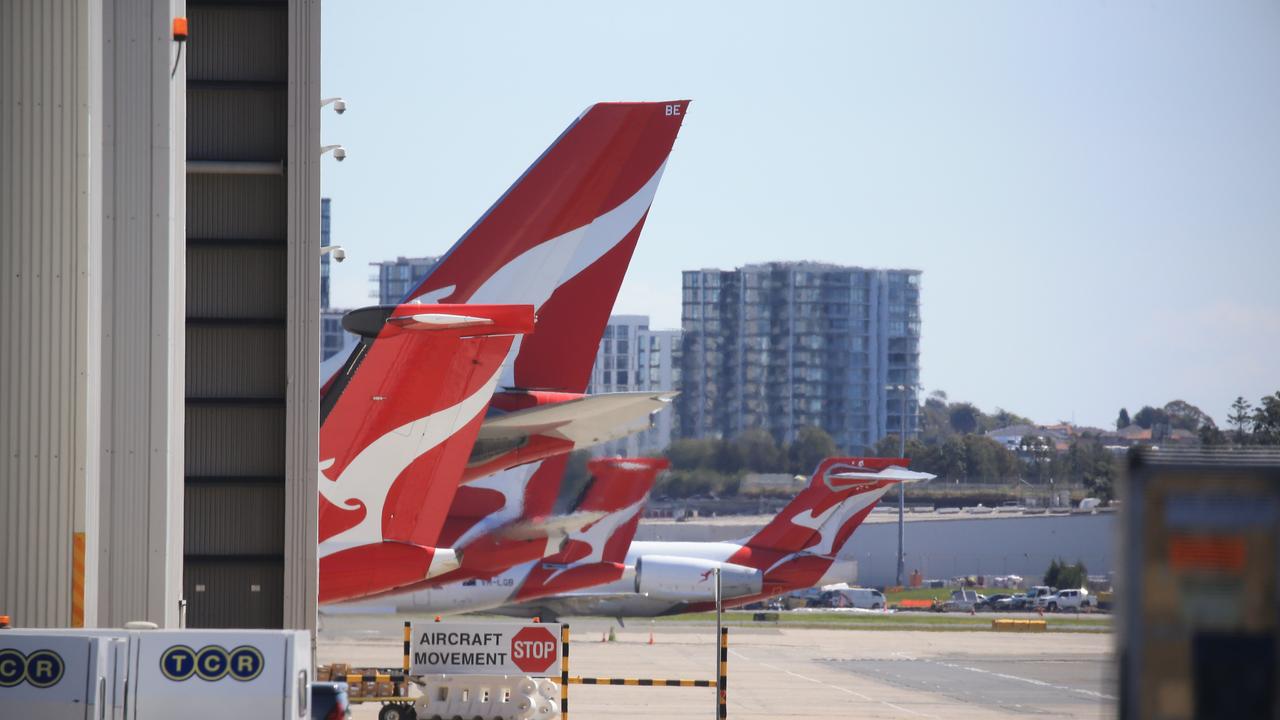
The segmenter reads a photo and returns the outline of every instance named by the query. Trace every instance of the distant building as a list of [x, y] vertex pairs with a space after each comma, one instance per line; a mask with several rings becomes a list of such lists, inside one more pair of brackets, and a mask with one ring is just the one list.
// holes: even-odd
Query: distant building
[[342, 317], [349, 311], [345, 309], [330, 309], [321, 310], [321, 363], [328, 360], [345, 348], [350, 349], [358, 342], [358, 337], [344, 330], [341, 324]]
[[375, 269], [369, 280], [376, 285], [370, 292], [370, 296], [378, 298], [378, 304], [383, 305], [400, 304], [438, 262], [439, 257], [421, 257], [413, 258], [399, 257], [394, 260], [369, 263]]
[[[683, 347], [681, 396], [676, 399], [678, 436], [687, 438], [732, 437], [749, 428], [766, 428], [781, 442], [793, 441], [799, 428], [808, 425], [822, 427], [846, 452], [859, 452], [903, 426], [902, 406], [906, 406], [905, 426], [909, 435], [918, 431], [918, 407], [914, 388], [919, 384], [920, 302], [920, 270], [870, 269], [809, 262], [777, 262], [740, 267], [734, 270], [703, 269], [683, 272]], [[900, 385], [912, 388], [904, 391], [886, 388]]]
[[[330, 307], [330, 267], [331, 257], [328, 252], [321, 255], [321, 336], [320, 340], [321, 350], [320, 355], [322, 363], [328, 360], [344, 348], [352, 346], [356, 341], [356, 336], [346, 332], [341, 325], [341, 318], [349, 310]], [[321, 246], [326, 247], [332, 245], [330, 227], [331, 199], [321, 198]]]
[[[613, 315], [606, 326], [588, 384], [588, 393], [663, 390], [676, 390], [679, 380], [680, 330], [650, 330], [648, 315]], [[673, 425], [673, 411], [669, 408], [658, 412], [648, 430], [598, 447], [593, 454], [634, 456], [662, 452], [670, 442]]]
[[[322, 312], [330, 307], [330, 254], [326, 252], [321, 255], [321, 274], [320, 305]], [[321, 248], [331, 246], [330, 221], [331, 198], [321, 198], [321, 224], [320, 228]]]

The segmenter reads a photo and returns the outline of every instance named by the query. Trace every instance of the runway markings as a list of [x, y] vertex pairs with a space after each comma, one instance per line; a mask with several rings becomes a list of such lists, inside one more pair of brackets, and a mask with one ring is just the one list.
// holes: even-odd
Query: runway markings
[[1037, 686], [1069, 692], [1100, 700], [1118, 700], [1118, 698], [1107, 694], [1081, 688], [1055, 684], [1045, 681], [1002, 673], [975, 667], [941, 661], [918, 658], [898, 652], [893, 653], [907, 660], [914, 660], [939, 665], [944, 667], [983, 674], [1003, 679], [1021, 682]]
[[923, 713], [900, 706], [890, 702], [873, 698], [849, 689], [800, 674], [790, 670], [748, 657], [736, 650], [730, 649], [730, 653], [740, 658], [778, 672], [782, 673], [841, 692], [854, 696], [869, 702], [877, 702], [883, 705], [913, 716], [928, 718], [938, 718], [938, 716]]

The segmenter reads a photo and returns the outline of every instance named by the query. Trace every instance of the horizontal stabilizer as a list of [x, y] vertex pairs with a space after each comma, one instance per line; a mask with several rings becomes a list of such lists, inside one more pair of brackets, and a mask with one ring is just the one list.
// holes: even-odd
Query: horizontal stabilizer
[[544, 435], [570, 441], [579, 448], [606, 442], [645, 429], [651, 414], [667, 406], [678, 393], [670, 392], [639, 391], [593, 395], [564, 402], [537, 406], [485, 418], [480, 430], [479, 439], [484, 440], [537, 435]]
[[831, 480], [877, 482], [889, 482], [912, 483], [931, 480], [937, 476], [929, 473], [908, 470], [897, 466], [891, 466], [877, 472], [867, 471], [842, 472], [829, 475]]
[[519, 540], [529, 540], [567, 536], [604, 517], [608, 513], [596, 511], [587, 511], [546, 518], [541, 518], [513, 523], [499, 530], [495, 533], [504, 539]]

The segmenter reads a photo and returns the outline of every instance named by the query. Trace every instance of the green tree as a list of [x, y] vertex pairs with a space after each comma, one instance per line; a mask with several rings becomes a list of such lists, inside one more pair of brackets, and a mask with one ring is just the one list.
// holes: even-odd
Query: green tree
[[787, 447], [787, 454], [789, 466], [789, 472], [806, 475], [812, 472], [823, 459], [838, 454], [838, 449], [832, 437], [822, 429], [814, 426], [805, 426], [798, 429], [795, 441]]
[[1170, 420], [1167, 412], [1162, 409], [1156, 408], [1149, 406], [1143, 406], [1133, 417], [1133, 423], [1144, 429], [1151, 429], [1157, 425], [1168, 426]]
[[971, 434], [978, 430], [982, 413], [974, 406], [968, 402], [952, 404], [949, 409], [949, 425], [957, 434]]
[[1061, 460], [1063, 473], [1066, 478], [1083, 484], [1096, 497], [1105, 501], [1109, 501], [1114, 498], [1116, 485], [1122, 469], [1120, 458], [1107, 449], [1100, 441], [1092, 437], [1085, 437], [1074, 440]]
[[1255, 442], [1265, 445], [1280, 445], [1280, 390], [1271, 395], [1261, 398], [1260, 405], [1253, 411], [1252, 422], [1253, 438]]
[[1203, 425], [1198, 432], [1199, 437], [1202, 445], [1207, 446], [1218, 446], [1227, 444], [1227, 436], [1215, 425], [1210, 424], [1208, 425]]
[[760, 473], [772, 473], [781, 471], [783, 467], [781, 452], [771, 433], [761, 428], [753, 428], [744, 431], [733, 440], [744, 466], [748, 471]]
[[1052, 560], [1044, 576], [1044, 584], [1053, 587], [1063, 589], [1084, 588], [1087, 584], [1087, 569], [1082, 561], [1078, 561], [1074, 564], [1068, 564], [1060, 558]]
[[673, 469], [684, 470], [710, 466], [714, 454], [716, 441], [708, 439], [679, 439], [670, 443], [665, 453], [666, 458], [670, 461]]
[[1031, 482], [1046, 483], [1053, 476], [1054, 462], [1056, 451], [1050, 441], [1041, 436], [1028, 434], [1023, 436], [1019, 443], [1019, 452], [1024, 459], [1026, 464], [1027, 477]]
[[1195, 432], [1205, 425], [1217, 425], [1210, 416], [1197, 407], [1181, 399], [1171, 401], [1165, 405], [1163, 409], [1167, 417], [1171, 427]]
[[1025, 417], [998, 407], [994, 414], [986, 417], [986, 422], [984, 422], [983, 430], [986, 431], [1017, 425], [1036, 425], [1033, 421]]
[[1235, 428], [1234, 439], [1237, 444], [1244, 444], [1247, 440], [1247, 429], [1252, 425], [1253, 415], [1251, 404], [1239, 395], [1231, 407], [1231, 412], [1228, 416], [1228, 423]]
[[1127, 409], [1122, 407], [1119, 412], [1115, 425], [1117, 430], [1123, 429], [1129, 426], [1131, 423], [1130, 417]]
[[1043, 578], [1044, 584], [1051, 587], [1059, 587], [1058, 582], [1061, 574], [1062, 564], [1056, 557], [1051, 562]]
[[740, 472], [745, 467], [745, 457], [741, 449], [736, 443], [724, 441], [718, 441], [714, 446], [712, 457], [711, 466], [714, 470], [723, 474], [732, 474]]

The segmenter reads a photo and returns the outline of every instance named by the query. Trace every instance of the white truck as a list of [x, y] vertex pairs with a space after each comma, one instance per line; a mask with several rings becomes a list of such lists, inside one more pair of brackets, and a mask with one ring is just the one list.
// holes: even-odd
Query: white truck
[[824, 594], [831, 606], [848, 608], [880, 610], [887, 606], [884, 594], [880, 591], [873, 588], [852, 588], [846, 587], [837, 587]]
[[49, 720], [151, 720], [193, 717], [193, 707], [236, 720], [295, 720], [308, 717], [311, 679], [309, 635], [304, 631], [253, 630], [59, 629], [0, 629], [0, 716]]
[[1051, 612], [1067, 611], [1079, 612], [1083, 609], [1096, 609], [1096, 600], [1085, 588], [1077, 589], [1063, 589], [1051, 595], [1042, 596], [1037, 599], [1037, 606]]

